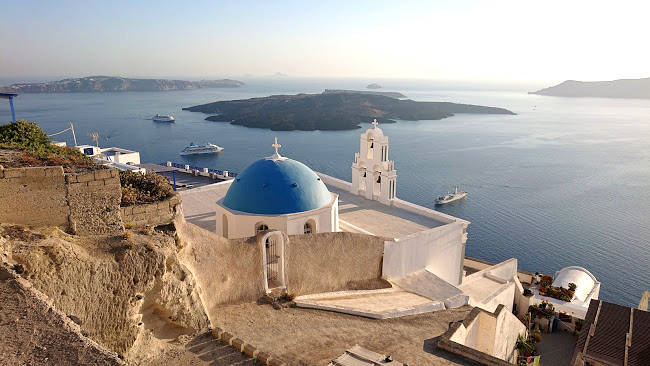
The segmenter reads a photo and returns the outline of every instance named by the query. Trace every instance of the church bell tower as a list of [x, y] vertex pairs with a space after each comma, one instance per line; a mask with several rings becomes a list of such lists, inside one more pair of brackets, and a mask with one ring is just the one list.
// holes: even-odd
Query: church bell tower
[[389, 145], [388, 138], [378, 126], [377, 120], [372, 121], [373, 126], [360, 135], [360, 152], [355, 154], [354, 161], [352, 165], [352, 180], [351, 193], [362, 196], [371, 200], [377, 200], [384, 204], [390, 205], [392, 201], [396, 196], [396, 171], [394, 165], [394, 161], [388, 160]]

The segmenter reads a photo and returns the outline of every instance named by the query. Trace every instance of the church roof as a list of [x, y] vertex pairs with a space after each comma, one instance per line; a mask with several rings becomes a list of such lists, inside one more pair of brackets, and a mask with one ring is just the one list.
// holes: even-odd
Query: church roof
[[576, 284], [575, 296], [579, 301], [584, 302], [595, 286], [596, 286], [597, 280], [589, 271], [582, 267], [574, 266], [571, 266], [560, 269], [556, 274], [552, 286], [568, 288], [570, 282]]
[[229, 209], [254, 214], [264, 214], [268, 215], [285, 214], [307, 211], [323, 207], [331, 201], [331, 195], [325, 185], [311, 169], [298, 161], [276, 155], [256, 161], [243, 170], [232, 183], [223, 201], [223, 205]]

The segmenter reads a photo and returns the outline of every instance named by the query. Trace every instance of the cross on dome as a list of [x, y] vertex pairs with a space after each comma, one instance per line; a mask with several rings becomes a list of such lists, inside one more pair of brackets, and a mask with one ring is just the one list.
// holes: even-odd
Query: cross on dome
[[281, 157], [278, 150], [282, 145], [278, 143], [278, 140], [276, 136], [274, 144], [270, 145], [275, 149], [275, 152], [273, 156], [272, 155], [272, 159], [280, 159]]
[[376, 130], [378, 123], [376, 118], [375, 118], [372, 123], [372, 124]]

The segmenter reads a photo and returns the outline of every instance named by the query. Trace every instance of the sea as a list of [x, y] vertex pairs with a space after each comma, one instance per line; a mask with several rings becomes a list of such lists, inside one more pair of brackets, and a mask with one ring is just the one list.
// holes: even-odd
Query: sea
[[[358, 149], [361, 129], [344, 131], [274, 131], [235, 126], [228, 123], [204, 121], [206, 114], [182, 111], [184, 107], [221, 100], [241, 99], [271, 95], [321, 92], [326, 88], [363, 90], [370, 81], [381, 83], [386, 91], [399, 91], [415, 101], [444, 101], [502, 107], [513, 111], [517, 115], [482, 115], [462, 114], [436, 121], [404, 121], [380, 125], [390, 140], [390, 159], [395, 161], [397, 172], [397, 197], [471, 221], [466, 253], [470, 256], [497, 263], [515, 256], [522, 270], [553, 274], [564, 266], [585, 266], [601, 283], [600, 299], [631, 306], [637, 305], [644, 290], [650, 290], [650, 100], [547, 97], [527, 94], [527, 89], [516, 86], [459, 86], [451, 82], [444, 83], [423, 81], [339, 79], [306, 79], [277, 77], [246, 80], [242, 88], [160, 92], [42, 94], [23, 94], [14, 99], [17, 118], [37, 122], [49, 135], [65, 129], [69, 121], [74, 122], [78, 143], [92, 143], [88, 133], [98, 132], [101, 147], [115, 146], [140, 151], [142, 162], [159, 163], [169, 161], [238, 172], [257, 159], [271, 154], [274, 136], [279, 138], [281, 154], [303, 162], [315, 170], [346, 180], [351, 180], [351, 164]], [[178, 152], [191, 143], [211, 142], [224, 147], [223, 153], [211, 156], [181, 157]], [[457, 184], [469, 192], [465, 200], [439, 207], [434, 207], [434, 198], [452, 189]], [[155, 123], [150, 118], [157, 113], [175, 115], [176, 123]], [[10, 115], [8, 103], [0, 100], [0, 121], [9, 121]], [[72, 135], [65, 133], [54, 138], [72, 144]]]

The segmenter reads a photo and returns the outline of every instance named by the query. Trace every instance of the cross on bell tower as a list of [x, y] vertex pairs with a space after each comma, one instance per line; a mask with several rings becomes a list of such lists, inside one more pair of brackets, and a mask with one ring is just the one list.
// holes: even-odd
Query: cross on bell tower
[[351, 193], [362, 196], [370, 200], [376, 200], [382, 203], [390, 205], [396, 197], [396, 173], [394, 162], [389, 159], [389, 141], [388, 137], [384, 135], [382, 129], [378, 127], [377, 119], [373, 119], [371, 128], [370, 128], [360, 135], [360, 148], [359, 153], [355, 153], [354, 160], [352, 167], [352, 184], [350, 190]]

